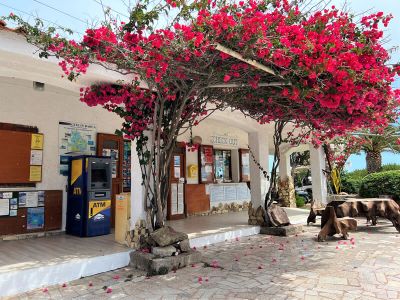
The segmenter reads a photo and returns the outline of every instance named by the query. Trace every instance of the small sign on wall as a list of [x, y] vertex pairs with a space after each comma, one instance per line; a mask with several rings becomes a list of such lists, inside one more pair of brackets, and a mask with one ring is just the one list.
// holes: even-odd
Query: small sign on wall
[[221, 135], [219, 134], [215, 134], [211, 136], [211, 138], [210, 142], [214, 145], [221, 145], [234, 147], [238, 147], [239, 143], [239, 140], [237, 136], [232, 136], [227, 133]]
[[42, 165], [43, 157], [43, 151], [41, 150], [31, 150], [30, 165]]
[[40, 182], [42, 178], [42, 166], [32, 166], [31, 164], [30, 169], [29, 181], [34, 182]]
[[43, 150], [43, 144], [44, 138], [43, 134], [32, 134], [31, 143], [31, 149], [34, 150]]

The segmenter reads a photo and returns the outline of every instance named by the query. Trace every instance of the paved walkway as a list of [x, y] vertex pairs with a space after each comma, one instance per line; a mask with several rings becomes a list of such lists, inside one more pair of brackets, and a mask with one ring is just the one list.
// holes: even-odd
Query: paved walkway
[[315, 237], [319, 230], [318, 226], [305, 227], [306, 232], [291, 238], [264, 236], [260, 235], [221, 243], [202, 249], [205, 262], [170, 273], [166, 275], [147, 278], [144, 274], [130, 268], [122, 269], [78, 280], [62, 286], [54, 286], [21, 295], [20, 299], [69, 299], [75, 297], [81, 299], [372, 299], [400, 299], [400, 236], [388, 222], [380, 222], [377, 227], [365, 227], [365, 219], [359, 219], [359, 231], [351, 234], [352, 242], [333, 239], [323, 243], [316, 243]]

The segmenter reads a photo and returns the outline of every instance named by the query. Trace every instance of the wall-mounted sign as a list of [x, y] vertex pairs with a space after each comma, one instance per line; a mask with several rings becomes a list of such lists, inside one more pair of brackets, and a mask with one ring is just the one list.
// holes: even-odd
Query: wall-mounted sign
[[29, 181], [34, 182], [40, 182], [42, 179], [42, 166], [31, 165], [30, 168]]
[[213, 145], [222, 145], [234, 147], [238, 147], [239, 141], [237, 136], [232, 136], [227, 133], [226, 133], [222, 135], [216, 134], [212, 135], [210, 141]]
[[34, 150], [42, 150], [43, 148], [43, 142], [44, 138], [43, 134], [32, 134], [31, 141], [31, 149]]
[[31, 150], [30, 165], [42, 165], [43, 157], [43, 151], [41, 150]]

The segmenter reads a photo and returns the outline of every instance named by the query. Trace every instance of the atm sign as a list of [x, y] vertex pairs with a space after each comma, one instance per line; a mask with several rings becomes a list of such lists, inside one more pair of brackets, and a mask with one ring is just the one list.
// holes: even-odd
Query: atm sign
[[99, 213], [104, 210], [111, 207], [111, 200], [102, 200], [100, 201], [89, 201], [88, 213], [88, 217], [91, 218]]

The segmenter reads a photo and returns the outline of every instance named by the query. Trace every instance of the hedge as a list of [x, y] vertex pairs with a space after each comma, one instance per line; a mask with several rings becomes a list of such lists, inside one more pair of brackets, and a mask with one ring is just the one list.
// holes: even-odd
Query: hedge
[[400, 201], [400, 169], [395, 171], [389, 171], [385, 172], [375, 173], [365, 176], [362, 180], [359, 192], [360, 196], [368, 198], [374, 197], [378, 197], [380, 195], [389, 195], [393, 196], [396, 201]]
[[[355, 170], [351, 172], [344, 172], [341, 176], [341, 191], [344, 192], [351, 194], [358, 194], [363, 178], [368, 175], [367, 170], [365, 169], [361, 169], [359, 170]], [[381, 171], [378, 173], [395, 170], [400, 170], [400, 165], [398, 164], [385, 164], [387, 165], [383, 165]]]

